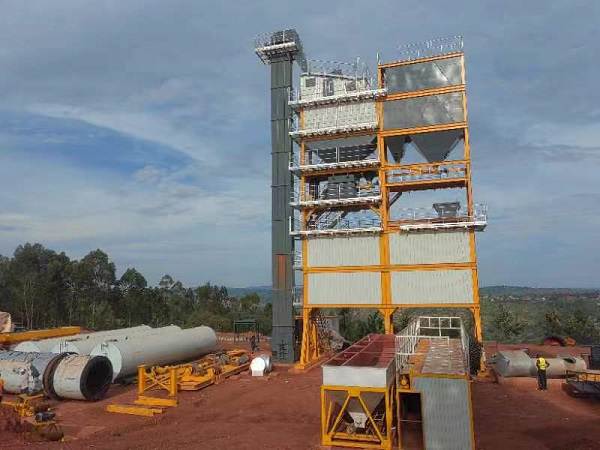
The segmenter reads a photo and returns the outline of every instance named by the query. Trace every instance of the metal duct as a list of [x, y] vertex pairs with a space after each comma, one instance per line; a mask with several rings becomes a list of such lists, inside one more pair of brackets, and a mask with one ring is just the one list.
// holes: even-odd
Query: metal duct
[[45, 387], [51, 397], [94, 401], [103, 398], [107, 391], [111, 383], [113, 370], [110, 361], [105, 357], [99, 356], [68, 355], [60, 360], [53, 372], [49, 381]]
[[0, 363], [0, 378], [4, 381], [3, 390], [6, 392], [17, 394], [30, 394], [40, 391], [41, 387], [37, 381], [39, 379], [33, 376], [31, 364], [25, 362], [2, 360]]
[[2, 378], [6, 375], [9, 381], [5, 386], [5, 392], [18, 394], [23, 393], [33, 394], [43, 391], [50, 397], [57, 398], [88, 400], [98, 400], [104, 396], [112, 379], [112, 367], [108, 358], [75, 355], [43, 353], [32, 353], [12, 351], [0, 352], [0, 371]]
[[121, 332], [115, 334], [99, 333], [85, 339], [62, 339], [51, 348], [49, 352], [56, 353], [72, 353], [82, 355], [89, 355], [92, 350], [100, 343], [108, 341], [120, 341], [130, 339], [134, 337], [160, 333], [165, 333], [181, 331], [181, 327], [174, 325], [157, 328], [153, 328], [147, 327], [143, 329], [136, 327], [129, 333], [125, 333], [126, 329]]
[[110, 336], [115, 336], [131, 334], [153, 330], [149, 325], [141, 325], [139, 326], [88, 333], [82, 333], [65, 337], [46, 339], [35, 341], [25, 341], [18, 344], [12, 349], [16, 351], [27, 352], [36, 352], [40, 353], [51, 352], [53, 348], [61, 342], [67, 340], [84, 340]]
[[162, 365], [191, 360], [216, 349], [217, 339], [214, 330], [205, 326], [189, 329], [177, 332], [138, 336], [125, 341], [105, 342], [99, 344], [92, 350], [91, 355], [106, 356], [113, 365], [113, 380], [135, 374], [139, 365]]
[[50, 353], [22, 352], [18, 351], [2, 351], [0, 354], [0, 361], [9, 361], [25, 363], [30, 366], [32, 380], [30, 385], [33, 392], [41, 391], [44, 387], [43, 382], [43, 377], [50, 365], [61, 358], [63, 356]]
[[[523, 350], [506, 350], [498, 352], [491, 360], [495, 371], [503, 377], [533, 377], [537, 375], [536, 360], [532, 358]], [[586, 363], [581, 357], [565, 356], [563, 357], [549, 358], [545, 358], [549, 365], [547, 372], [547, 378], [561, 378], [565, 376], [567, 370], [576, 371], [586, 371]]]

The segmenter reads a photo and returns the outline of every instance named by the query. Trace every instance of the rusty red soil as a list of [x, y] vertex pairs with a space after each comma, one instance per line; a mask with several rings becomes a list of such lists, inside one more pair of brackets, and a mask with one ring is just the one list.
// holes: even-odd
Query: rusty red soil
[[[21, 449], [159, 449], [164, 450], [185, 448], [202, 449], [278, 449], [302, 450], [319, 448], [320, 408], [319, 389], [322, 374], [318, 367], [308, 372], [298, 374], [288, 372], [289, 367], [276, 366], [274, 373], [262, 379], [245, 374], [196, 392], [180, 393], [180, 405], [152, 418], [147, 418], [106, 413], [104, 409], [109, 403], [131, 403], [136, 397], [135, 386], [113, 386], [107, 399], [94, 403], [71, 401], [60, 402], [56, 410], [66, 435], [65, 443], [28, 443], [16, 433], [3, 433], [0, 448]], [[498, 384], [488, 381], [474, 381], [472, 386], [477, 445], [479, 450], [543, 450], [583, 450], [600, 448], [600, 402], [569, 397], [561, 388], [562, 380], [549, 380], [549, 391], [536, 391], [536, 381], [532, 378], [500, 379]], [[550, 356], [565, 353], [565, 348], [535, 346], [534, 350]], [[533, 347], [524, 343], [516, 348]], [[497, 349], [489, 347], [488, 352], [493, 353]], [[583, 349], [570, 349], [577, 354]]]

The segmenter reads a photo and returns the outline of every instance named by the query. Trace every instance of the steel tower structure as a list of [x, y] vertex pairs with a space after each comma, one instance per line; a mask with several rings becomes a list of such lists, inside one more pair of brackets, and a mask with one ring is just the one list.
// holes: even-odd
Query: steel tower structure
[[292, 296], [294, 281], [293, 264], [292, 260], [294, 248], [293, 238], [289, 234], [289, 219], [292, 215], [289, 200], [292, 190], [292, 177], [289, 171], [289, 162], [291, 157], [293, 144], [289, 132], [290, 121], [292, 114], [288, 101], [293, 79], [293, 62], [297, 60], [301, 67], [305, 65], [301, 42], [296, 31], [292, 29], [274, 32], [259, 36], [255, 43], [255, 52], [263, 63], [271, 65], [271, 125], [272, 159], [272, 264], [273, 312], [272, 350], [274, 359], [284, 362], [292, 362], [296, 360]]
[[[295, 248], [292, 268], [299, 271], [302, 284], [294, 288], [294, 304], [302, 313], [299, 367], [307, 367], [327, 351], [320, 311], [343, 308], [378, 310], [382, 317], [386, 333], [393, 333], [393, 315], [398, 309], [415, 308], [465, 309], [471, 312], [473, 342], [482, 343], [475, 234], [487, 226], [486, 206], [474, 202], [471, 178], [471, 150], [467, 117], [466, 81], [462, 37], [431, 40], [402, 48], [400, 56], [391, 62], [378, 62], [376, 79], [372, 79], [367, 67], [358, 60], [352, 64], [303, 60], [297, 89], [280, 73], [283, 69], [273, 64], [283, 60], [291, 73], [291, 62], [301, 54], [297, 34], [290, 32], [287, 39], [276, 33], [270, 35], [256, 51], [262, 60], [272, 64], [272, 126], [273, 152], [283, 152], [273, 159], [274, 181], [273, 213], [274, 285], [277, 295], [287, 295], [294, 279], [287, 251]], [[291, 322], [282, 323], [291, 318], [290, 302], [278, 299], [274, 347], [291, 342]], [[295, 245], [284, 237], [281, 220], [287, 220]], [[283, 163], [287, 156], [291, 178], [283, 174]], [[279, 183], [290, 183], [281, 191], [275, 190]], [[282, 98], [286, 89], [290, 91], [287, 102]], [[283, 135], [284, 128], [296, 145]], [[288, 192], [292, 197], [284, 204]], [[274, 280], [286, 280], [284, 285]]]

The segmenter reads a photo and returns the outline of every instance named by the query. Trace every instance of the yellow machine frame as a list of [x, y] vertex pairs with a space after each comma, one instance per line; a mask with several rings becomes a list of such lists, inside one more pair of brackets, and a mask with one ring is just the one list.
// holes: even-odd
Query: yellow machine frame
[[[380, 265], [325, 267], [308, 266], [308, 248], [307, 239], [302, 239], [303, 301], [303, 324], [310, 324], [303, 327], [300, 357], [297, 367], [301, 369], [311, 366], [323, 355], [322, 347], [311, 323], [315, 311], [325, 308], [362, 308], [377, 309], [383, 317], [385, 333], [393, 333], [393, 315], [396, 310], [410, 308], [456, 308], [467, 309], [472, 313], [474, 321], [474, 334], [478, 342], [483, 341], [481, 320], [475, 234], [473, 229], [469, 229], [469, 261], [464, 263], [449, 263], [406, 265], [394, 265], [390, 263], [389, 234], [401, 232], [389, 219], [388, 214], [389, 205], [388, 194], [396, 188], [396, 183], [387, 183], [387, 171], [394, 169], [406, 169], [417, 172], [433, 165], [458, 164], [465, 164], [465, 176], [459, 179], [451, 178], [436, 181], [434, 186], [405, 186], [407, 191], [413, 190], [454, 187], [459, 183], [466, 191], [468, 214], [472, 215], [474, 211], [471, 177], [471, 156], [467, 112], [464, 55], [461, 51], [444, 55], [378, 65], [378, 87], [383, 88], [383, 72], [387, 68], [457, 57], [462, 59], [462, 83], [454, 86], [388, 95], [377, 99], [376, 104], [379, 127], [377, 133], [377, 140], [379, 159], [381, 163], [378, 173], [382, 198], [381, 206], [371, 208], [380, 214], [383, 231], [380, 235]], [[466, 270], [470, 270], [472, 275], [472, 303], [416, 304], [393, 304], [391, 292], [391, 272], [408, 270], [413, 271], [428, 270]], [[383, 104], [387, 101], [442, 94], [452, 92], [462, 93], [464, 116], [461, 122], [417, 128], [384, 130]], [[409, 164], [399, 164], [388, 162], [384, 142], [385, 137], [450, 130], [459, 129], [464, 130], [464, 153], [462, 159], [437, 163]], [[381, 302], [377, 304], [314, 304], [309, 301], [310, 297], [308, 278], [309, 274], [328, 272], [381, 272]], [[305, 142], [321, 139], [321, 137], [312, 137], [299, 140], [300, 160], [305, 161]], [[307, 177], [301, 172], [300, 177], [300, 191], [304, 192]], [[311, 209], [303, 209], [301, 215], [305, 223], [311, 212]], [[339, 169], [319, 172], [321, 175], [338, 173]], [[347, 173], [361, 171], [366, 169], [343, 169]], [[300, 124], [303, 125], [303, 110], [299, 109]], [[481, 370], [485, 369], [483, 355], [480, 363]], [[373, 134], [370, 132], [350, 133], [356, 135]], [[349, 135], [329, 135], [327, 139]]]
[[[391, 450], [394, 442], [393, 428], [395, 388], [395, 384], [391, 383], [388, 388], [359, 387], [355, 386], [321, 386], [321, 441], [323, 445], [351, 447], [358, 448], [378, 449]], [[357, 433], [336, 431], [341, 423], [350, 399], [356, 399], [362, 407], [370, 426], [371, 433]], [[384, 406], [384, 417], [379, 421], [384, 423], [385, 427], [380, 426], [370, 412], [362, 397], [366, 393], [376, 393], [383, 394]], [[333, 402], [329, 399], [327, 394], [333, 391], [346, 393], [346, 399], [338, 411], [334, 411]]]
[[244, 350], [231, 350], [226, 352], [228, 357], [235, 362], [231, 364], [220, 364], [215, 361], [215, 355], [209, 355], [196, 362], [171, 366], [161, 366], [147, 367], [142, 365], [138, 367], [138, 395], [142, 396], [146, 392], [158, 390], [166, 390], [169, 397], [176, 397], [178, 392], [184, 390], [198, 390], [211, 385], [216, 384], [231, 376], [247, 370], [249, 366], [249, 357], [247, 362], [241, 364], [237, 363], [241, 357], [248, 356], [248, 352]]
[[0, 333], [0, 345], [4, 345], [13, 344], [25, 341], [33, 340], [37, 340], [58, 337], [69, 336], [81, 333], [81, 327], [77, 326], [67, 326], [65, 327], [61, 327], [48, 329], [24, 331], [22, 332]]

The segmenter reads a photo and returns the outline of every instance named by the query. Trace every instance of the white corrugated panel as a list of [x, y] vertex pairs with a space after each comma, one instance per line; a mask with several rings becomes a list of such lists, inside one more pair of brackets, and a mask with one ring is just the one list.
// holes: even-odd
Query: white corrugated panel
[[362, 236], [342, 237], [327, 237], [312, 239], [308, 240], [308, 265], [315, 267], [340, 266], [355, 266], [380, 265], [379, 244], [379, 236]]
[[416, 264], [453, 263], [470, 262], [470, 250], [469, 233], [464, 231], [439, 231], [437, 232], [405, 233], [398, 233], [390, 234], [389, 238], [390, 246], [390, 260], [392, 264], [405, 264], [409, 265]]
[[421, 393], [423, 409], [422, 413], [425, 445], [428, 450], [466, 450], [474, 448], [470, 402], [471, 403], [467, 380], [461, 379], [414, 377], [413, 382], [413, 388]]
[[381, 276], [379, 272], [352, 272], [350, 273], [313, 273], [308, 275], [308, 298], [309, 304], [377, 304], [381, 303]]
[[376, 122], [377, 118], [375, 104], [376, 103], [372, 100], [321, 106], [305, 109], [303, 115], [304, 124], [303, 129], [308, 130], [369, 123]]
[[441, 270], [405, 271], [391, 272], [392, 304], [437, 304], [469, 303], [473, 303], [472, 286], [472, 270]]

